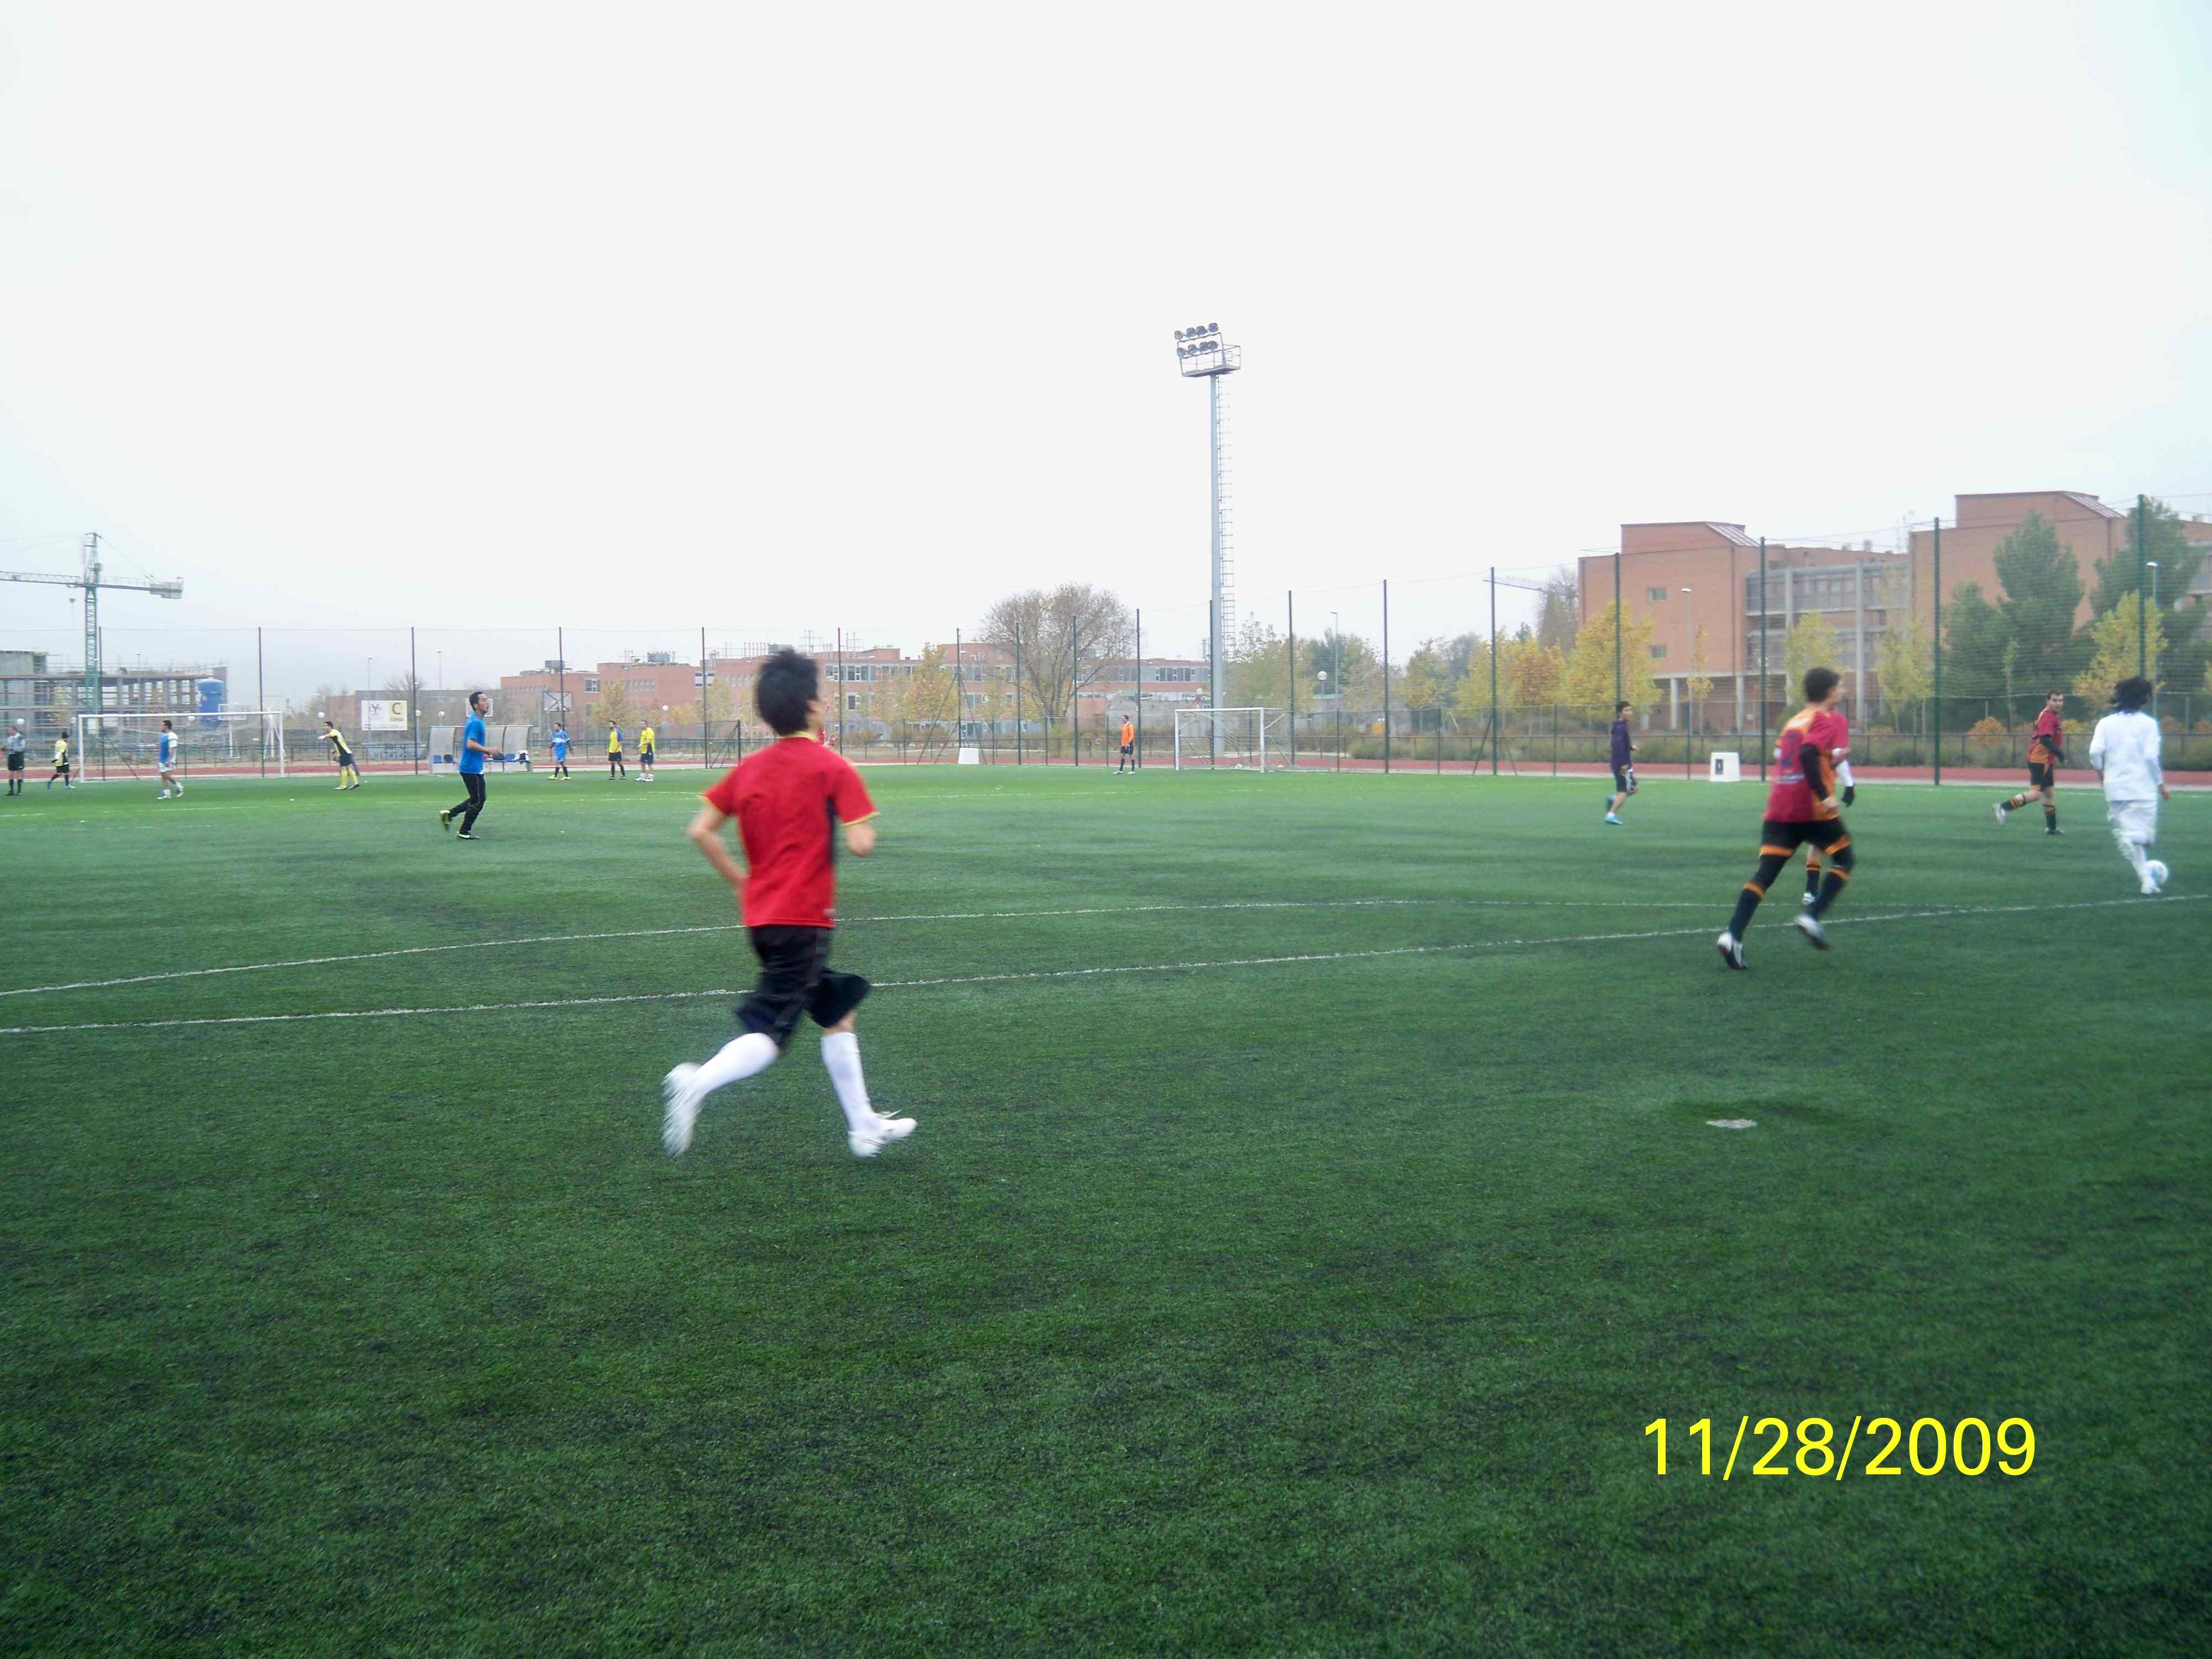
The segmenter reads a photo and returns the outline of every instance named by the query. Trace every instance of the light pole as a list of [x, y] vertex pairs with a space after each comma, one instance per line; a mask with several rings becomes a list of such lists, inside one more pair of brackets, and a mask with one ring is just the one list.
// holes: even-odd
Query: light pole
[[1336, 697], [1335, 720], [1335, 744], [1336, 753], [1335, 769], [1340, 770], [1342, 759], [1341, 724], [1343, 686], [1341, 670], [1341, 635], [1340, 613], [1332, 611], [1332, 636], [1334, 663], [1334, 671]]
[[1685, 656], [1682, 677], [1683, 691], [1690, 705], [1690, 726], [1694, 727], [1697, 717], [1694, 696], [1691, 690], [1690, 680], [1695, 653], [1693, 617], [1692, 604], [1692, 587], [1685, 586], [1680, 588], [1685, 607]]
[[[1223, 429], [1222, 379], [1241, 368], [1241, 349], [1224, 343], [1217, 323], [1175, 331], [1179, 371], [1186, 378], [1206, 378], [1209, 389], [1209, 459], [1211, 538], [1210, 704], [1218, 711], [1225, 700], [1224, 647], [1233, 629], [1233, 586], [1229, 578], [1229, 529], [1224, 512], [1223, 483], [1225, 447]], [[1218, 765], [1222, 749], [1221, 723], [1218, 713], [1212, 720], [1211, 758]]]
[[[2148, 561], [2145, 566], [2149, 580], [2149, 598], [2151, 616], [2155, 618], [2158, 615], [2158, 602], [2157, 594], [2159, 566], [2156, 561]], [[2158, 700], [2157, 684], [2154, 677], [2150, 711], [2154, 722], [2156, 721]], [[2147, 641], [2147, 627], [2143, 635]]]

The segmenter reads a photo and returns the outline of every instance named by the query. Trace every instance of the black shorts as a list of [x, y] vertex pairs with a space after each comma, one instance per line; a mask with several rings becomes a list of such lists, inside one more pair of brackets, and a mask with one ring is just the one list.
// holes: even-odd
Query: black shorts
[[349, 752], [339, 752], [333, 757], [333, 764], [341, 770], [355, 766], [355, 757]]
[[7, 758], [7, 769], [12, 772], [19, 772], [25, 769], [25, 757], [21, 751], [10, 751]]
[[1133, 743], [1123, 743], [1120, 747], [1120, 753], [1123, 756], [1132, 756], [1133, 751]]
[[755, 988], [733, 1012], [744, 1030], [768, 1035], [780, 1048], [787, 1047], [803, 1012], [825, 1029], [837, 1024], [860, 1006], [872, 988], [867, 979], [829, 968], [833, 929], [773, 925], [749, 929], [750, 941], [762, 968]]
[[1632, 764], [1626, 766], [1615, 766], [1611, 769], [1617, 793], [1633, 793], [1636, 788], [1634, 768]]
[[1787, 859], [1799, 846], [1808, 844], [1824, 853], [1850, 846], [1848, 833], [1840, 817], [1802, 822], [1763, 821], [1761, 855], [1776, 854]]
[[650, 765], [654, 762], [654, 750], [651, 748], [646, 748], [641, 751], [641, 760], [642, 764]]
[[2054, 787], [2056, 782], [2055, 768], [2048, 763], [2029, 761], [2027, 768], [2031, 788], [2039, 789]]

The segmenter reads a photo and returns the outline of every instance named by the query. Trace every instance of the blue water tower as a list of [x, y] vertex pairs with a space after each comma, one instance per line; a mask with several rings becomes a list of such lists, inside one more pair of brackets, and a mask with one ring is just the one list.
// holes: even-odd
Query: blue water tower
[[[223, 679], [210, 677], [196, 681], [198, 712], [204, 716], [217, 714], [222, 711], [226, 699], [227, 684]], [[219, 720], [204, 717], [201, 722], [203, 729], [213, 729], [219, 726]]]

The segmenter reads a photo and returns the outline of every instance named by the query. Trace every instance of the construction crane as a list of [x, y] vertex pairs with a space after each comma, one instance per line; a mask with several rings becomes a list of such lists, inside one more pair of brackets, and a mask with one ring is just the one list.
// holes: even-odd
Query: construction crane
[[62, 586], [82, 590], [84, 597], [84, 686], [80, 712], [98, 714], [102, 709], [100, 654], [97, 599], [101, 588], [144, 592], [171, 599], [182, 597], [182, 580], [136, 584], [102, 580], [99, 551], [100, 534], [88, 532], [82, 538], [82, 569], [80, 575], [65, 575], [40, 573], [0, 571], [0, 580]]

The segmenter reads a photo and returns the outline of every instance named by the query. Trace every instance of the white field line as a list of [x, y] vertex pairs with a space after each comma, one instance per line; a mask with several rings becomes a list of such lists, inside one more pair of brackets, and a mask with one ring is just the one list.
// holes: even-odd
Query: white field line
[[[877, 989], [921, 988], [1279, 965], [1360, 961], [1391, 957], [1710, 936], [1711, 927], [1698, 927], [1475, 941], [1455, 944], [946, 977], [878, 983]], [[0, 1027], [0, 1036], [126, 1030], [148, 1030], [526, 1011], [736, 996], [735, 990], [718, 989], [432, 1006]], [[1933, 908], [1837, 919], [1830, 926], [1862, 925], [1925, 919], [1954, 920], [2140, 905], [2152, 901], [2138, 897], [2052, 904], [1968, 908]], [[2175, 895], [2155, 901], [2161, 907], [2204, 899], [2210, 895]]]
[[[1072, 908], [902, 915], [846, 919], [845, 928], [894, 923], [1034, 918], [1061, 918], [1132, 914], [1319, 908], [1432, 907], [1649, 908], [1707, 907], [1691, 901], [1550, 901], [1488, 899], [1352, 899], [1331, 901], [1236, 902], [1215, 904], [1164, 904]], [[0, 989], [0, 998], [65, 992], [466, 951], [742, 931], [743, 924], [726, 924], [567, 934], [475, 941], [208, 968]]]

